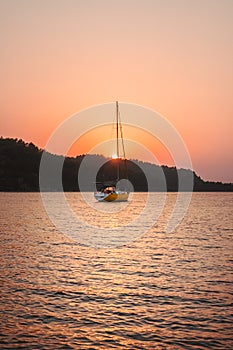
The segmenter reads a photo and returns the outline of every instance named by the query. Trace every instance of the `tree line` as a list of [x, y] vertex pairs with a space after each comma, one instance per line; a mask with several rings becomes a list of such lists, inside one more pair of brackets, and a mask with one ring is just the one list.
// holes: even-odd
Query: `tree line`
[[[136, 160], [114, 160], [106, 158], [100, 155], [80, 155], [76, 157], [67, 157], [49, 154], [49, 158], [51, 162], [55, 161], [58, 157], [62, 157], [64, 161], [62, 176], [63, 187], [64, 191], [79, 191], [78, 178], [78, 172], [81, 164], [84, 158], [88, 157], [89, 168], [87, 170], [87, 174], [101, 164], [96, 177], [96, 181], [114, 181], [116, 174], [117, 161], [120, 167], [120, 178], [125, 178], [127, 172], [128, 179], [132, 184], [135, 191], [148, 191], [148, 179], [150, 184], [149, 190], [156, 191], [164, 191], [164, 178], [165, 180], [166, 190], [170, 192], [176, 192], [178, 189], [178, 172], [184, 176], [188, 174], [191, 170], [185, 169], [176, 169], [175, 167], [161, 166]], [[39, 191], [39, 168], [43, 150], [38, 148], [32, 143], [27, 143], [20, 139], [6, 138], [0, 137], [0, 191], [11, 191], [20, 192], [22, 191], [35, 192]], [[233, 184], [226, 184], [219, 182], [213, 182], [205, 181], [198, 176], [193, 171], [194, 181], [194, 191], [201, 191], [205, 192], [212, 191], [233, 191]], [[93, 191], [93, 183], [87, 183], [85, 191]], [[48, 190], [51, 191], [57, 191], [53, 184], [52, 178]]]

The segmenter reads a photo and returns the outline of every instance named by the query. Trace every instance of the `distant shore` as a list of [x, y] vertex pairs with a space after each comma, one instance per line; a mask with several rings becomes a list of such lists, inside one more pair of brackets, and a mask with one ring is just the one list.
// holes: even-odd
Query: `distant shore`
[[[39, 181], [39, 172], [40, 162], [43, 150], [38, 148], [32, 143], [25, 143], [23, 140], [0, 137], [0, 192], [40, 192]], [[161, 166], [136, 160], [118, 160], [119, 164], [127, 163], [129, 181], [131, 182], [135, 192], [147, 192], [148, 188], [147, 179], [142, 169], [146, 167], [151, 184], [149, 192], [164, 192], [164, 187], [159, 180], [162, 169], [166, 183], [166, 192], [176, 192], [179, 190], [178, 175], [180, 171], [184, 175], [190, 173], [191, 170], [185, 169], [176, 169], [175, 167]], [[87, 169], [87, 173], [93, 171], [93, 169], [98, 168], [97, 181], [113, 181], [116, 173], [114, 162], [100, 155], [82, 155], [75, 157], [67, 157], [59, 156], [47, 153], [50, 161], [55, 163], [57, 159], [64, 158], [62, 180], [64, 192], [79, 192], [78, 177], [78, 173], [80, 165], [84, 157], [89, 157], [89, 161], [90, 169]], [[193, 172], [194, 183], [193, 188], [193, 192], [233, 192], [233, 183], [226, 183], [209, 181], [205, 181], [198, 176]], [[45, 192], [57, 192], [57, 190], [51, 178]], [[93, 192], [94, 188], [93, 183], [87, 183], [86, 187], [81, 191]]]

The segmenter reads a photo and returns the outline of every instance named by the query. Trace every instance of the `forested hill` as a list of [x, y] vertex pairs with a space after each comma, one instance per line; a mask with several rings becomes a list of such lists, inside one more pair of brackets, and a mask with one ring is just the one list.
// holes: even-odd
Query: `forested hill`
[[[43, 150], [39, 149], [32, 143], [26, 143], [22, 140], [0, 137], [0, 191], [39, 191], [39, 170], [40, 162]], [[139, 161], [131, 161], [127, 160], [128, 177], [134, 187], [134, 191], [148, 191], [147, 181], [142, 169], [146, 169], [147, 174], [150, 178], [150, 182], [152, 185], [152, 190], [157, 191], [163, 190], [158, 176], [163, 171], [166, 181], [167, 191], [177, 191], [178, 187], [177, 168], [164, 166], [160, 167], [156, 165]], [[78, 170], [85, 155], [82, 155], [75, 158], [68, 157], [64, 157], [63, 176], [63, 187], [65, 191], [79, 191], [78, 182]], [[88, 155], [90, 167], [87, 171], [88, 173], [96, 164], [105, 163], [100, 169], [97, 175], [97, 180], [111, 180], [115, 178], [116, 162], [98, 155]], [[207, 182], [203, 180], [194, 173], [194, 191], [233, 191], [233, 184], [225, 184], [218, 182]], [[51, 162], [60, 156], [50, 154]], [[93, 191], [93, 184], [92, 183], [84, 190]], [[56, 191], [51, 180], [49, 191]], [[190, 170], [180, 169], [178, 172], [186, 173], [190, 172]], [[120, 161], [121, 168], [125, 165], [125, 161]]]

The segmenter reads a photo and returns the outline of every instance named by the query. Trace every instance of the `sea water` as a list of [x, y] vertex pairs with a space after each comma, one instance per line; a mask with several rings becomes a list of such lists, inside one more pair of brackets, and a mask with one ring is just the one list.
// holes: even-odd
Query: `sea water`
[[[232, 193], [194, 193], [186, 215], [174, 232], [166, 234], [165, 223], [175, 203], [176, 193], [167, 194], [165, 207], [158, 220], [144, 232], [143, 227], [135, 239], [118, 246], [99, 248], [89, 240], [89, 245], [83, 244], [60, 232], [51, 220], [45, 210], [39, 193], [1, 193], [1, 219], [0, 223], [1, 235], [1, 285], [0, 292], [1, 300], [0, 339], [1, 349], [195, 349], [233, 349], [232, 313], [233, 291], [233, 266]], [[103, 216], [109, 211], [108, 217], [114, 221], [105, 227], [123, 225], [139, 214], [138, 210], [148, 194], [134, 194], [130, 201], [128, 209], [117, 210], [109, 203], [104, 205], [93, 201], [93, 208], [82, 199], [80, 193], [67, 193], [66, 197], [73, 211], [77, 214], [83, 213], [84, 221], [104, 226]], [[60, 194], [48, 194], [51, 200], [57, 196], [58, 207]], [[79, 232], [83, 235], [82, 227], [79, 219]], [[69, 228], [69, 221], [64, 218], [65, 224]], [[142, 219], [146, 222], [147, 212]]]

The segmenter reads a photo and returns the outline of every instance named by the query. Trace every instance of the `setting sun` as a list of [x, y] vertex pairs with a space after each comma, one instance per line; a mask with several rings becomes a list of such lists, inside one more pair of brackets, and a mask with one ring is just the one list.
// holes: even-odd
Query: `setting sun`
[[114, 159], [118, 159], [118, 158], [117, 154], [112, 154], [111, 158]]

